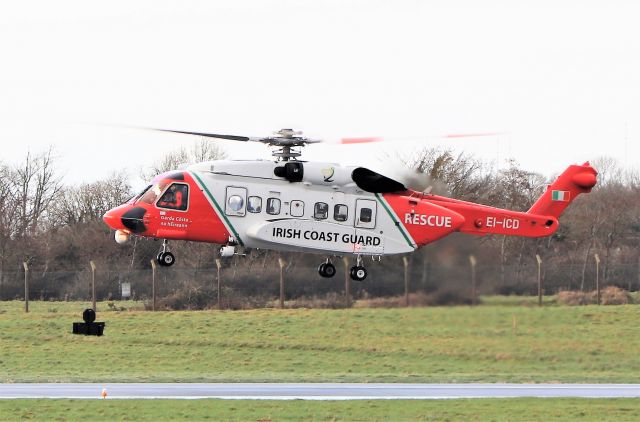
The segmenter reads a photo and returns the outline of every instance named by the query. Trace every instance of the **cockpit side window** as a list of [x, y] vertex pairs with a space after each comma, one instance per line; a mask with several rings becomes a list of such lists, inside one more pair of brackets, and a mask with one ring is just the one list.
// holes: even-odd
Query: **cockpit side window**
[[189, 190], [188, 185], [181, 183], [173, 183], [160, 198], [157, 203], [157, 207], [182, 211], [186, 211], [188, 207], [188, 192]]

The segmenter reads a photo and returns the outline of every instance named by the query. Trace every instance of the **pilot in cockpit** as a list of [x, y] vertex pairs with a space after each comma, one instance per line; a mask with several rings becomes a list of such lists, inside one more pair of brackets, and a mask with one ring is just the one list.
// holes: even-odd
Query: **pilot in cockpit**
[[177, 209], [182, 209], [184, 199], [182, 190], [178, 186], [174, 184], [167, 190], [158, 203], [159, 207], [163, 207]]

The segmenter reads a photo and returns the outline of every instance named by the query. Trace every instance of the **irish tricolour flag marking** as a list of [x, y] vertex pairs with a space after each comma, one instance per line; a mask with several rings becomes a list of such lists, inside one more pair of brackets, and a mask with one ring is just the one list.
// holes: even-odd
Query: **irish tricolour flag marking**
[[553, 190], [552, 193], [552, 200], [555, 201], [559, 201], [568, 202], [570, 199], [570, 192], [568, 191]]

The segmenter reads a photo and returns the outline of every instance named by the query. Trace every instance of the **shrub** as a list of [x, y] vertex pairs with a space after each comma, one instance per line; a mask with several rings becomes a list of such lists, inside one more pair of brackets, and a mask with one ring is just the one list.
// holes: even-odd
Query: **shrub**
[[[615, 286], [608, 286], [601, 290], [601, 305], [620, 305], [632, 303], [632, 298], [630, 294], [625, 290]], [[597, 294], [596, 292], [592, 292], [594, 299], [594, 303]]]
[[[593, 304], [597, 304], [597, 291], [588, 292], [574, 291], [562, 291], [558, 293], [557, 298], [558, 303], [570, 306], [575, 306]], [[608, 286], [601, 290], [601, 305], [620, 305], [633, 303], [632, 296], [625, 290], [615, 286]]]
[[595, 303], [595, 299], [592, 299], [590, 294], [585, 292], [579, 291], [560, 291], [557, 296], [557, 302], [564, 305], [573, 306], [586, 305], [590, 304]]

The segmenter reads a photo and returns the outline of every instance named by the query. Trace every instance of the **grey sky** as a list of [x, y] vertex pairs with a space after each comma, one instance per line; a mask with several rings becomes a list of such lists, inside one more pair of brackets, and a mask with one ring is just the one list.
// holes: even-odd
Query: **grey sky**
[[[631, 1], [378, 1], [114, 1], [103, 3], [80, 1], [43, 1], [1, 2], [0, 9], [0, 135], [3, 160], [11, 162], [53, 143], [60, 155], [68, 183], [88, 182], [125, 167], [135, 176], [139, 169], [190, 139], [177, 136], [108, 128], [86, 124], [96, 122], [261, 136], [283, 127], [293, 127], [317, 137], [432, 135], [463, 132], [498, 131], [507, 133], [499, 137], [449, 141], [450, 146], [490, 159], [514, 157], [527, 168], [547, 174], [561, 171], [568, 164], [610, 154], [629, 166], [639, 166], [640, 32], [640, 3]], [[308, 149], [305, 159], [326, 159], [350, 162], [378, 151], [361, 147]], [[233, 158], [269, 157], [263, 146], [222, 142]], [[385, 148], [410, 150], [415, 143]]]

